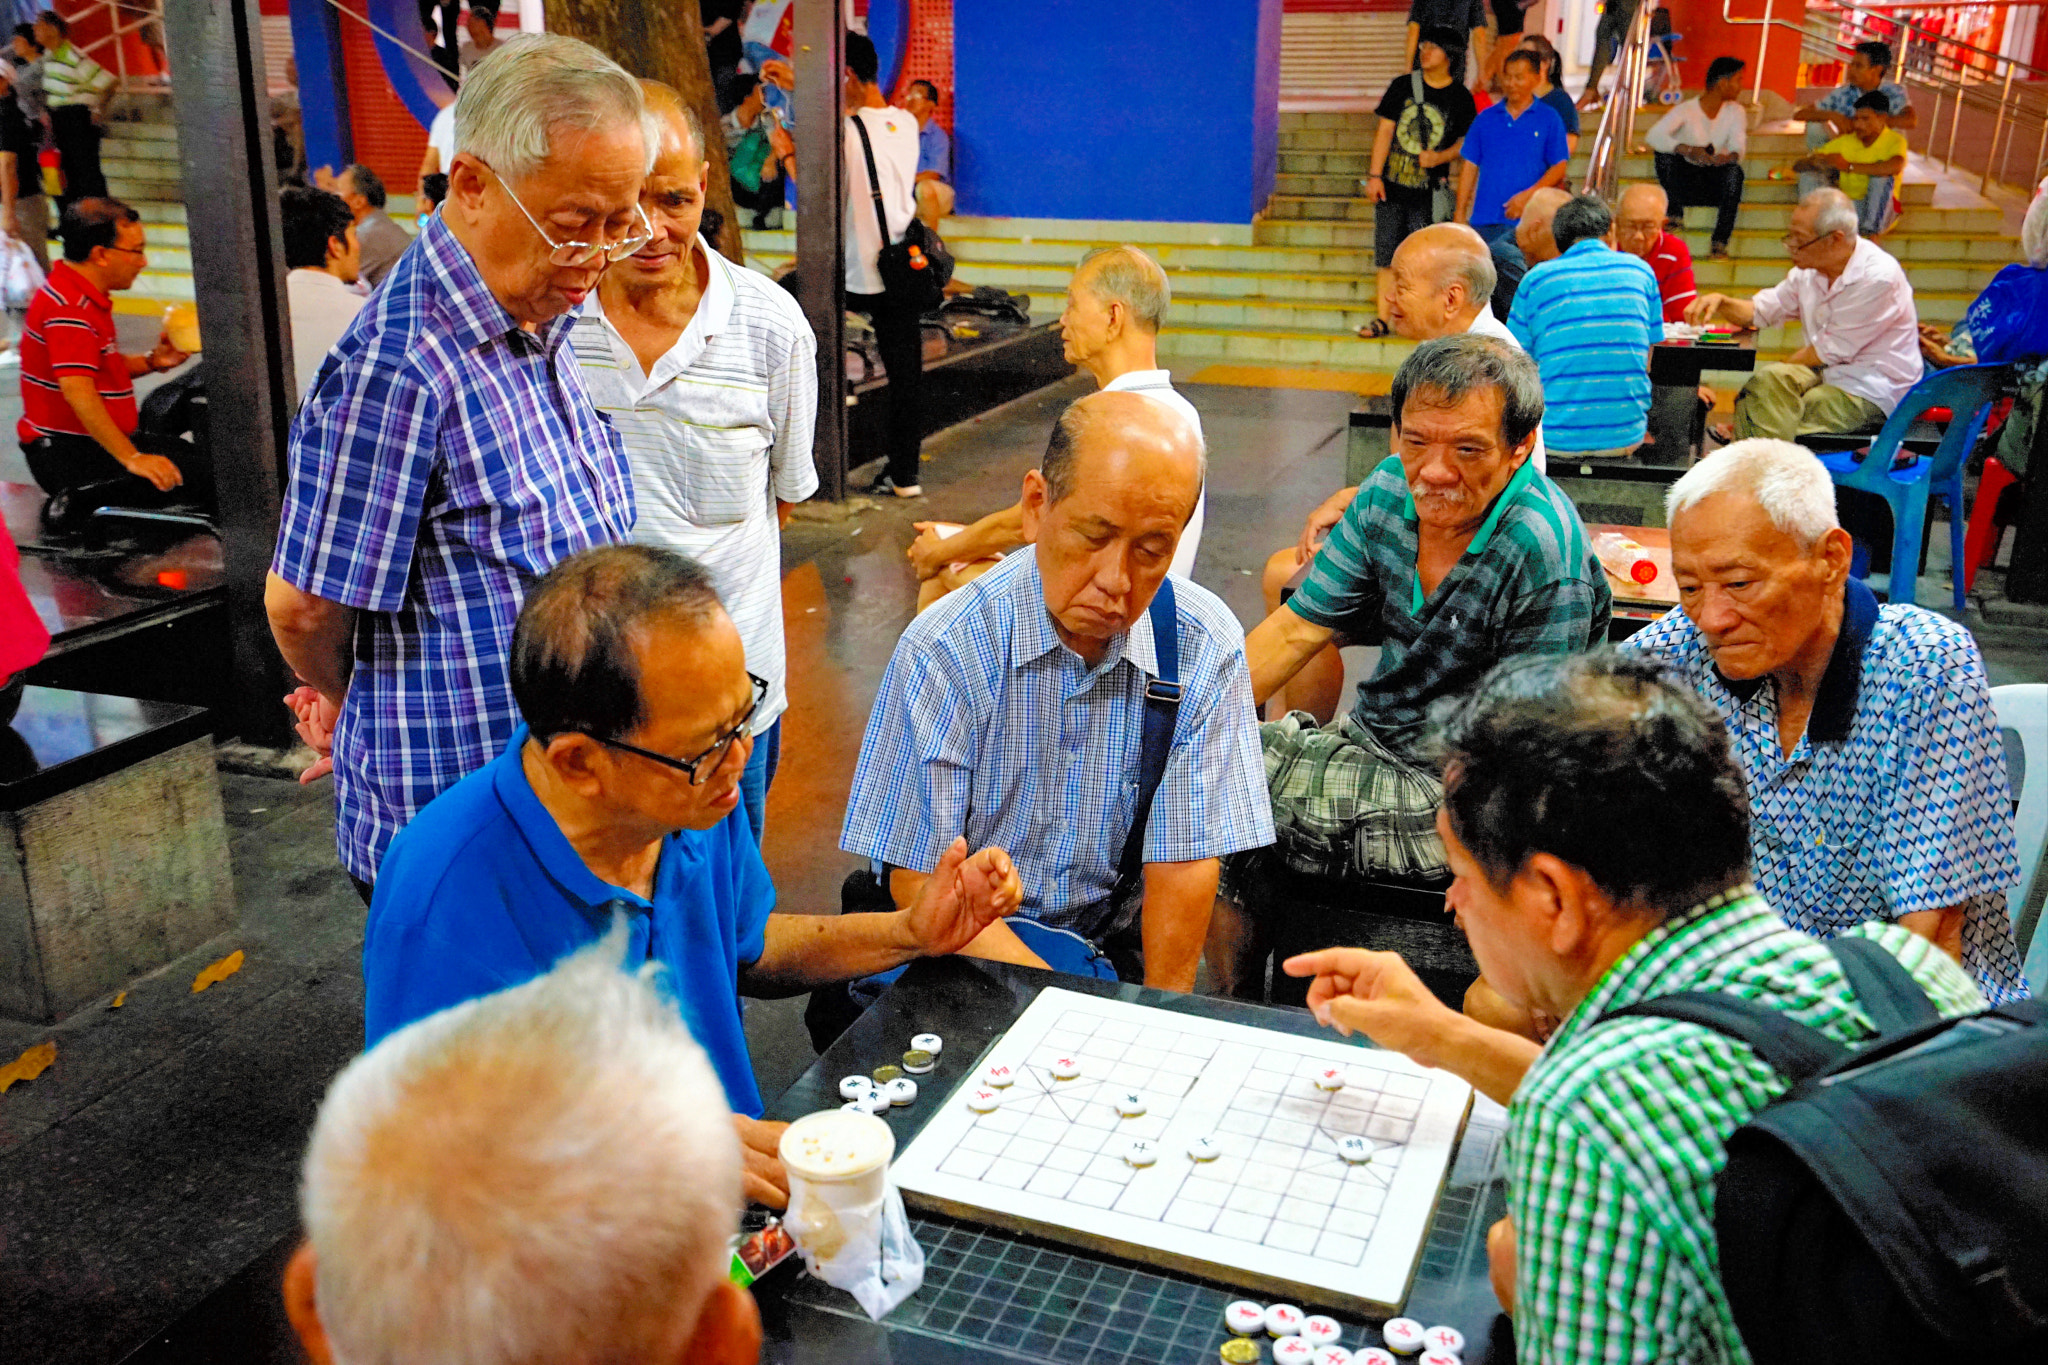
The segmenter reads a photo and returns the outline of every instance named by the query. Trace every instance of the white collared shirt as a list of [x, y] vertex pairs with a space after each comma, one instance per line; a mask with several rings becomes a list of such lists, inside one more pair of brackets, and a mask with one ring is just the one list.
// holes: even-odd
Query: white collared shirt
[[775, 283], [718, 255], [699, 236], [693, 249], [710, 267], [698, 308], [677, 342], [646, 372], [593, 293], [579, 310], [569, 339], [593, 402], [620, 434], [631, 466], [638, 515], [632, 539], [687, 554], [707, 566], [744, 643], [748, 669], [770, 683], [754, 729], [763, 733], [787, 707], [779, 532], [774, 502], [801, 502], [819, 487], [811, 456], [817, 399], [814, 333], [793, 299]]
[[[1497, 338], [1518, 350], [1525, 350], [1507, 326], [1493, 312], [1489, 302], [1485, 302], [1466, 328], [1466, 333]], [[1547, 452], [1543, 437], [1542, 427], [1539, 422], [1531, 457], [1538, 472], [1547, 474]]]
[[[1189, 401], [1172, 387], [1170, 371], [1163, 369], [1129, 371], [1102, 385], [1102, 391], [1122, 391], [1142, 393], [1179, 413], [1191, 424], [1197, 437], [1207, 446], [1199, 413]], [[1179, 540], [1169, 571], [1191, 580], [1205, 519], [1206, 480], [1197, 505]]]
[[292, 269], [287, 276], [287, 293], [297, 389], [301, 401], [307, 397], [320, 366], [334, 344], [341, 338], [366, 303], [366, 298], [327, 270], [304, 267]]
[[1645, 142], [1656, 152], [1671, 153], [1680, 145], [1709, 147], [1716, 153], [1734, 152], [1738, 159], [1747, 153], [1747, 110], [1737, 101], [1725, 101], [1712, 119], [1707, 116], [1698, 97], [1683, 102], [1664, 115], [1645, 136]]
[[1812, 268], [1794, 268], [1782, 282], [1754, 295], [1754, 325], [1761, 330], [1795, 318], [1801, 322], [1805, 340], [1819, 354], [1825, 383], [1878, 405], [1888, 415], [1923, 374], [1913, 290], [1898, 262], [1874, 242], [1859, 240], [1843, 274], [1833, 281]]

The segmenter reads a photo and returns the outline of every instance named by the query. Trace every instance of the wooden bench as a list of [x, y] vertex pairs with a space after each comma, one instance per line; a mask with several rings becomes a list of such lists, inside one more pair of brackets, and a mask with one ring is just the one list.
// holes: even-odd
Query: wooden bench
[[233, 927], [236, 914], [223, 811], [212, 746], [210, 712], [202, 708], [30, 685], [10, 726], [0, 727], [0, 824], [8, 838], [0, 862], [0, 1015], [49, 1023]]

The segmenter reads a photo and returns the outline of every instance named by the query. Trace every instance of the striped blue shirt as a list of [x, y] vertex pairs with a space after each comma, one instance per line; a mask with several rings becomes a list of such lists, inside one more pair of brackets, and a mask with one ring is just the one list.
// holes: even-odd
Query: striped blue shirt
[[436, 795], [505, 750], [518, 721], [509, 683], [510, 638], [527, 586], [559, 561], [590, 547], [624, 540], [634, 524], [629, 467], [619, 438], [593, 409], [567, 341], [571, 318], [526, 333], [493, 296], [467, 252], [437, 214], [324, 360], [289, 432], [289, 473], [273, 570], [301, 592], [357, 609], [356, 662], [334, 739], [338, 846], [350, 874], [371, 881], [391, 837]]
[[[1116, 925], [1111, 895], [1135, 806], [1146, 678], [1158, 675], [1150, 617], [1143, 615], [1092, 669], [1059, 640], [1047, 609], [1035, 552], [1026, 549], [917, 617], [898, 642], [867, 726], [841, 839], [842, 849], [898, 867], [928, 873], [954, 838], [964, 833], [970, 847], [1001, 846], [1012, 855], [1024, 888], [1023, 915], [1098, 939]], [[1173, 745], [1145, 830], [1145, 862], [1195, 862], [1272, 843], [1274, 831], [1241, 627], [1218, 598], [1189, 580], [1174, 578], [1182, 695]]]
[[1610, 451], [1635, 446], [1645, 438], [1651, 391], [1647, 368], [1649, 349], [1662, 340], [1662, 301], [1654, 273], [1638, 257], [1612, 249], [1598, 239], [1584, 239], [1556, 259], [1535, 265], [1522, 280], [1507, 322], [1510, 330], [1538, 364], [1545, 397], [1544, 430], [1552, 454]]

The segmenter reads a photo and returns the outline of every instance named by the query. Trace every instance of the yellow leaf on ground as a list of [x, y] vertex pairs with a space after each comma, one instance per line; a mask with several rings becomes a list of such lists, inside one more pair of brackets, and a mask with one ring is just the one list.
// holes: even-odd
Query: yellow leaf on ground
[[14, 1061], [0, 1068], [0, 1092], [4, 1092], [18, 1081], [30, 1081], [42, 1074], [55, 1060], [57, 1050], [53, 1042], [46, 1042], [29, 1048]]
[[108, 1008], [115, 1009], [121, 1008], [124, 1004], [127, 996], [127, 991], [121, 991], [114, 999]]
[[191, 993], [198, 993], [238, 972], [244, 964], [244, 951], [236, 951], [206, 967], [195, 977]]

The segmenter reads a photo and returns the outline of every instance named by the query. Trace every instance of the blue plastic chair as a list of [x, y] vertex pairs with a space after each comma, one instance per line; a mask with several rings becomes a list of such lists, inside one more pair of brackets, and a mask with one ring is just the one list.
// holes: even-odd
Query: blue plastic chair
[[[1993, 406], [2012, 382], [2010, 365], [1976, 364], [1940, 370], [1923, 379], [1908, 392], [1867, 447], [1857, 438], [1814, 436], [1800, 438], [1817, 452], [1836, 484], [1877, 495], [1887, 501], [1893, 516], [1893, 546], [1888, 595], [1892, 603], [1913, 604], [1930, 497], [1941, 498], [1948, 507], [1956, 611], [1965, 610], [1964, 557], [1965, 511], [1963, 465], [1982, 432]], [[1917, 456], [1904, 448], [1911, 427], [1931, 409], [1948, 408], [1952, 415], [1931, 456]], [[1856, 449], [1826, 448], [1830, 443], [1856, 440]]]

